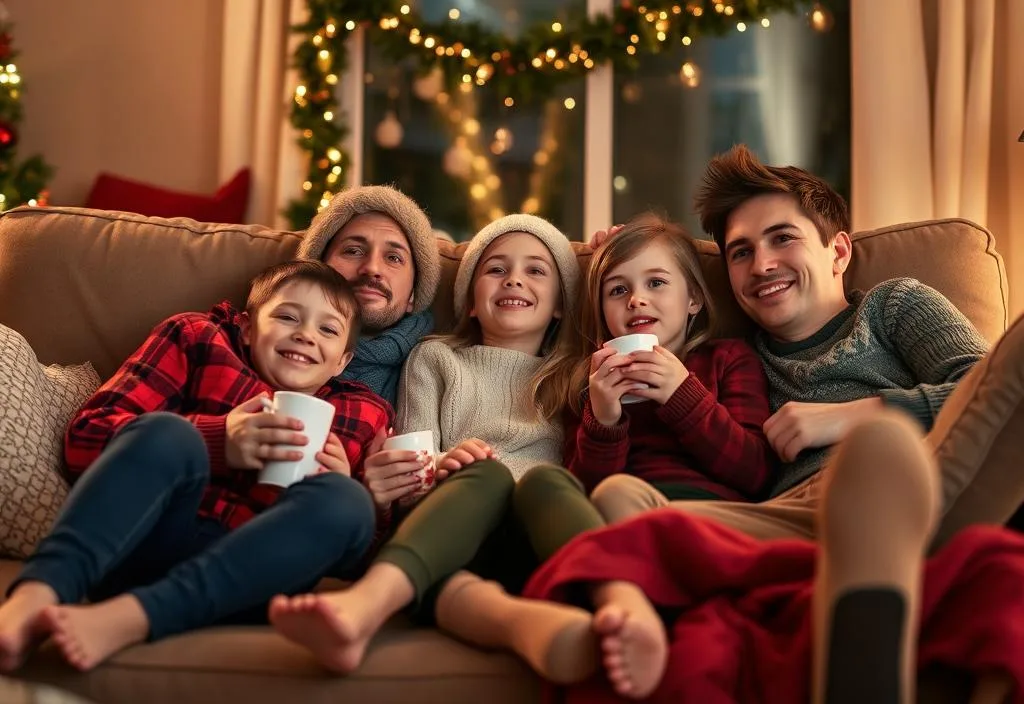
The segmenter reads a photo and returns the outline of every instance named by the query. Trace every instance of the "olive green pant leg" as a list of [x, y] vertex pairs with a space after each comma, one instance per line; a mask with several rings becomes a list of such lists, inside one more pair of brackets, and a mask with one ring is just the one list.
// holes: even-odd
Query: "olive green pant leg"
[[600, 513], [588, 498], [582, 485], [577, 478], [563, 468], [551, 465], [540, 465], [530, 470], [518, 483], [513, 494], [513, 505], [516, 516], [527, 534], [538, 559], [543, 563], [574, 537], [585, 531], [606, 525]]

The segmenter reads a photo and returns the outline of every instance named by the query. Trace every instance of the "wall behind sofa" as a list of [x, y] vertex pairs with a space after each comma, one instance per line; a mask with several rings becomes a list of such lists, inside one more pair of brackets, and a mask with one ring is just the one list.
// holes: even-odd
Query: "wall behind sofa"
[[14, 28], [14, 45], [20, 53], [17, 63], [27, 86], [23, 101], [20, 153], [41, 152], [58, 170], [51, 184], [51, 203], [74, 206], [82, 204], [97, 173], [103, 170], [185, 191], [211, 192], [217, 188], [217, 172], [223, 0], [178, 0], [174, 3], [131, 0], [90, 0], [81, 3], [58, 0], [5, 0]]

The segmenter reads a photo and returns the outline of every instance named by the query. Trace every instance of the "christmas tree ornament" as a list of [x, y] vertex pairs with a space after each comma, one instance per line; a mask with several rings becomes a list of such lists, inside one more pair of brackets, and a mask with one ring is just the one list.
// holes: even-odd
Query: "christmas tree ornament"
[[12, 123], [5, 120], [0, 120], [0, 149], [7, 150], [15, 146], [18, 140], [18, 135], [16, 127]]
[[375, 139], [380, 146], [386, 149], [393, 149], [400, 145], [404, 134], [404, 130], [395, 113], [393, 110], [388, 110], [383, 119], [377, 126], [375, 133]]

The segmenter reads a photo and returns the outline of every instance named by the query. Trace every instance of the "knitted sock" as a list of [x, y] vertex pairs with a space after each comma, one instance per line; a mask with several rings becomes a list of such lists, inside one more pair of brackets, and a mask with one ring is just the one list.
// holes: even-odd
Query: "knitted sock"
[[833, 611], [826, 679], [826, 704], [900, 704], [900, 663], [907, 607], [903, 595], [893, 588], [861, 588], [843, 594], [837, 601]]

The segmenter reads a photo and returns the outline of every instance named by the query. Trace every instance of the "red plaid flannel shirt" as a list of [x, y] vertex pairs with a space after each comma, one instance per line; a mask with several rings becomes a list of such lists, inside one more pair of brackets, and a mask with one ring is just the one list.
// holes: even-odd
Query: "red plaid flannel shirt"
[[605, 427], [594, 418], [588, 396], [581, 419], [574, 416], [566, 421], [565, 464], [590, 492], [603, 478], [623, 471], [653, 483], [682, 484], [706, 490], [728, 500], [753, 500], [761, 497], [776, 467], [776, 458], [761, 427], [770, 415], [766, 377], [757, 353], [741, 340], [718, 340], [705, 343], [689, 354], [684, 362], [690, 374], [664, 406], [651, 401], [624, 406], [623, 418], [616, 427]]
[[[210, 456], [211, 480], [200, 506], [200, 515], [216, 519], [228, 528], [236, 528], [272, 504], [281, 492], [270, 486], [257, 484], [257, 471], [229, 469], [225, 462], [226, 416], [232, 409], [261, 392], [274, 392], [251, 367], [248, 348], [242, 341], [238, 312], [227, 301], [214, 307], [208, 314], [188, 313], [172, 316], [157, 326], [144, 343], [79, 410], [67, 431], [65, 449], [67, 466], [72, 482], [90, 467], [120, 428], [143, 413], [161, 411], [176, 413], [190, 420], [203, 436]], [[353, 478], [362, 482], [366, 450], [378, 431], [391, 427], [394, 418], [391, 406], [362, 383], [332, 379], [314, 395], [335, 405], [336, 413], [332, 430], [341, 440], [350, 463]], [[390, 514], [378, 514], [378, 535], [387, 531]]]

